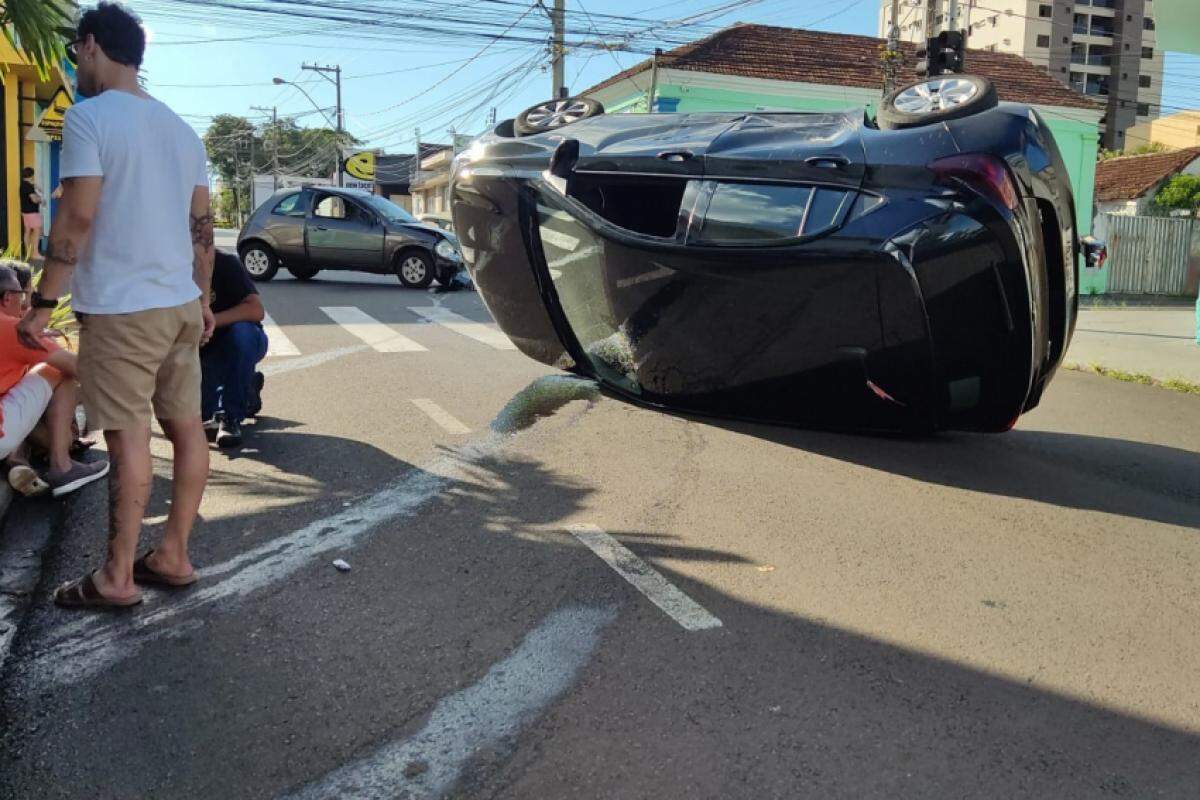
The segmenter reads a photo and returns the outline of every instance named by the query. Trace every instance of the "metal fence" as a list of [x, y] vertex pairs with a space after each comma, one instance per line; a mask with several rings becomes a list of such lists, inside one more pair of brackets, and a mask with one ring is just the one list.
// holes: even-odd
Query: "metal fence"
[[[1111, 294], [1141, 294], [1182, 295], [1195, 293], [1195, 266], [1190, 263], [1200, 256], [1200, 227], [1194, 219], [1187, 219], [1106, 214], [1109, 257], [1107, 263], [1108, 271], [1107, 292]], [[1193, 235], [1197, 235], [1197, 247], [1192, 246]]]

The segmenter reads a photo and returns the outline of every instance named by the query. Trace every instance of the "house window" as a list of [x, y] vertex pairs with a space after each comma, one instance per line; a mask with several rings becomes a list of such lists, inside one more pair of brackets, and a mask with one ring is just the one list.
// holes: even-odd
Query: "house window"
[[944, 21], [944, 16], [940, 14], [936, 16], [935, 20], [935, 24], [940, 24]]
[[1052, 16], [1052, 6], [1048, 4], [1039, 4], [1039, 16], [1043, 18], [1048, 18]]
[[1144, 30], [1152, 31], [1155, 30], [1155, 24], [1154, 20], [1150, 17], [1144, 17], [1143, 24]]
[[1144, 59], [1153, 59], [1154, 55], [1154, 50], [1150, 47], [1143, 47], [1141, 57]]
[[1139, 87], [1144, 88], [1150, 88], [1152, 84], [1152, 77], [1149, 75], [1139, 75]]
[[1145, 103], [1137, 103], [1137, 116], [1150, 116], [1150, 108], [1149, 104]]
[[1043, 48], [1048, 48], [1050, 45], [1050, 39], [1049, 35], [1037, 35], [1037, 46]]

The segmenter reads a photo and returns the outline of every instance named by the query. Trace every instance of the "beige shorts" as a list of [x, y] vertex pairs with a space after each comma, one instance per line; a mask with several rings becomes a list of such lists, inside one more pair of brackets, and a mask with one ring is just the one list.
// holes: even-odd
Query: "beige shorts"
[[42, 376], [35, 373], [28, 373], [6, 393], [0, 396], [0, 459], [7, 458], [22, 444], [38, 424], [51, 400], [53, 392], [51, 385]]
[[136, 428], [149, 425], [152, 415], [165, 420], [199, 417], [201, 410], [201, 373], [199, 350], [203, 324], [199, 299], [180, 306], [113, 315], [80, 315], [81, 330], [78, 363], [83, 401], [90, 429], [110, 431]]

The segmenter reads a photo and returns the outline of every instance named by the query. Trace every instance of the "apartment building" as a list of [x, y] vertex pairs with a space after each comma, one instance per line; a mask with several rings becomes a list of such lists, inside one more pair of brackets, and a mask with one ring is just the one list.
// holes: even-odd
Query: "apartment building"
[[[955, 28], [965, 31], [968, 48], [1014, 53], [1032, 61], [1072, 88], [1107, 103], [1107, 112], [1101, 125], [1103, 146], [1116, 150], [1125, 149], [1128, 128], [1160, 116], [1164, 57], [1156, 46], [1153, 0], [899, 0], [899, 24], [902, 41], [921, 42], [929, 35]], [[887, 37], [892, 23], [892, 0], [880, 0], [879, 36]]]

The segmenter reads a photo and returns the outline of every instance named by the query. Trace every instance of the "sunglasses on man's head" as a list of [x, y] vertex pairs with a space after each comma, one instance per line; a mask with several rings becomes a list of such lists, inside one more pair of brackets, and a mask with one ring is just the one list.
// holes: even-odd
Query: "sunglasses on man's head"
[[72, 65], [78, 66], [78, 60], [77, 47], [84, 42], [84, 38], [74, 40], [67, 44], [65, 49], [66, 57]]

